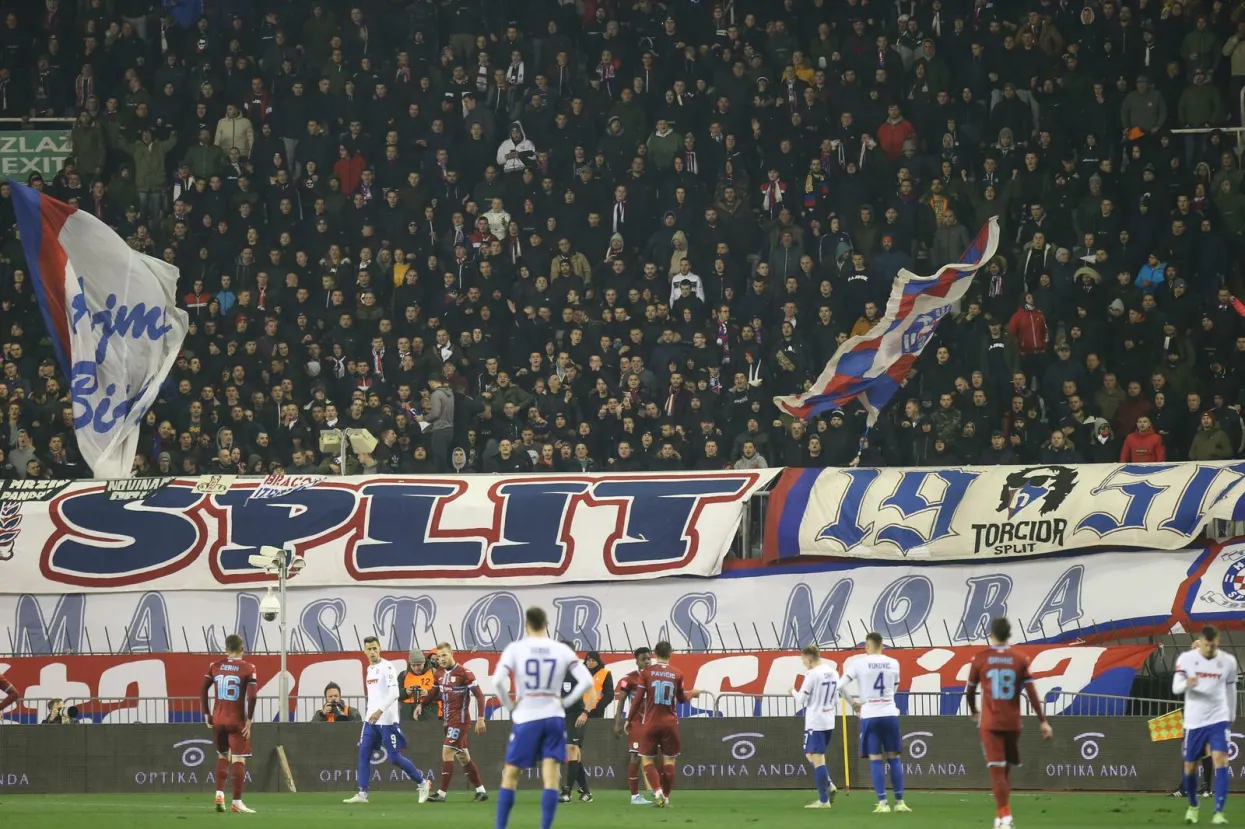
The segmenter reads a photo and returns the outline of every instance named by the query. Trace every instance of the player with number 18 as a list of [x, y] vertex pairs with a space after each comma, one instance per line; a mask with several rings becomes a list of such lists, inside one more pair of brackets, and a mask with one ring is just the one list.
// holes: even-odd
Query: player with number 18
[[[1010, 646], [1011, 626], [1009, 620], [1000, 617], [992, 620], [989, 634], [990, 648], [977, 654], [971, 664], [965, 695], [970, 713], [979, 724], [982, 743], [997, 809], [994, 829], [1011, 829], [1013, 822], [1010, 807], [1009, 767], [1020, 765], [1019, 742], [1021, 730], [1020, 694], [1025, 694], [1038, 718], [1042, 739], [1050, 739], [1053, 733], [1051, 725], [1047, 721], [1031, 676], [1029, 657]], [[976, 694], [979, 685], [982, 692], [981, 708], [978, 714]]]

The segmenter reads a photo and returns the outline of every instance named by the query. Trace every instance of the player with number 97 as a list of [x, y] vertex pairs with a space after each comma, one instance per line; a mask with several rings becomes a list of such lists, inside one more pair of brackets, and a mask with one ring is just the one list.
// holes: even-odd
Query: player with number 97
[[[1009, 766], [1020, 766], [1019, 741], [1021, 729], [1020, 697], [1025, 694], [1038, 717], [1043, 739], [1050, 739], [1053, 731], [1041, 708], [1039, 698], [1031, 677], [1029, 657], [1010, 646], [1011, 626], [1007, 618], [995, 618], [991, 623], [989, 638], [990, 648], [977, 654], [971, 664], [965, 695], [970, 712], [980, 725], [982, 743], [997, 808], [995, 829], [1010, 829], [1013, 823], [1010, 807]], [[980, 684], [982, 692], [981, 712], [978, 716], [976, 692]]]

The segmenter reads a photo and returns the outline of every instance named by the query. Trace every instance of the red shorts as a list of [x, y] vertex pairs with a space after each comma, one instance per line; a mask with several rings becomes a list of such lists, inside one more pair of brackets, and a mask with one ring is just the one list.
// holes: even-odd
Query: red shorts
[[1021, 766], [1019, 747], [1020, 731], [995, 731], [981, 730], [981, 740], [987, 766]]
[[215, 742], [219, 754], [228, 754], [234, 757], [250, 757], [252, 753], [251, 744], [249, 738], [243, 735], [242, 730], [243, 726], [238, 724], [219, 724], [214, 726]]
[[632, 742], [640, 756], [648, 758], [656, 757], [659, 752], [664, 758], [676, 758], [681, 752], [681, 745], [679, 732], [677, 724], [672, 725], [662, 724], [650, 724], [645, 726], [638, 735], [632, 735]]
[[459, 725], [447, 725], [445, 728], [445, 734], [443, 746], [447, 747], [459, 752], [468, 750], [469, 735], [472, 727], [472, 723]]

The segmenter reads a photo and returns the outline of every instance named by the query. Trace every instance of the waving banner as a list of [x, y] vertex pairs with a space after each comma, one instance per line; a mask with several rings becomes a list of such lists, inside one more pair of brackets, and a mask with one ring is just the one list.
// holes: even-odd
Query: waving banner
[[132, 250], [115, 232], [96, 217], [12, 181], [13, 202], [34, 289], [61, 368], [70, 381], [75, 435], [84, 459], [98, 478], [129, 478], [142, 419], [157, 397], [160, 386], [175, 362], [188, 328], [188, 314], [176, 307], [177, 268]]
[[1042, 554], [1103, 545], [1175, 550], [1194, 541], [1210, 519], [1245, 520], [1245, 461], [1197, 463], [897, 469], [787, 469], [773, 492], [766, 521], [765, 554], [771, 559], [812, 555], [864, 557], [876, 559], [972, 559], [985, 556]]
[[774, 401], [781, 411], [801, 419], [807, 419], [823, 412], [841, 408], [848, 402], [858, 399], [867, 411], [869, 426], [875, 422], [879, 412], [902, 386], [941, 319], [951, 311], [968, 290], [978, 269], [994, 256], [999, 242], [1000, 232], [996, 216], [983, 227], [957, 263], [948, 264], [933, 276], [922, 277], [902, 269], [895, 278], [883, 316], [869, 333], [850, 338], [839, 347], [809, 391], [799, 395], [774, 397]]
[[364, 477], [272, 476], [263, 479], [151, 478], [106, 482], [13, 481], [0, 484], [0, 565], [0, 593], [234, 589], [272, 580], [247, 562], [263, 545], [284, 546], [307, 558], [307, 567], [295, 577], [295, 586], [454, 584], [471, 579], [498, 585], [716, 575], [734, 540], [748, 497], [776, 477], [778, 470], [668, 475], [629, 474], [435, 477], [368, 476]]

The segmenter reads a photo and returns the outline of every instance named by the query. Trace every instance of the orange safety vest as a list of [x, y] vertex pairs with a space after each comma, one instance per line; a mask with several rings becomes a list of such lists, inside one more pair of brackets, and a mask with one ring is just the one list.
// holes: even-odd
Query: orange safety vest
[[[420, 697], [426, 696], [435, 684], [435, 671], [431, 670], [418, 674], [408, 670], [405, 675], [403, 682], [403, 695], [402, 702], [412, 704], [416, 703], [415, 688], [421, 691]], [[442, 710], [440, 700], [437, 704], [437, 713], [440, 718]]]
[[588, 710], [592, 710], [596, 705], [598, 701], [602, 698], [605, 679], [609, 675], [609, 671], [603, 666], [593, 675], [593, 690], [586, 692], [583, 696], [583, 701]]

